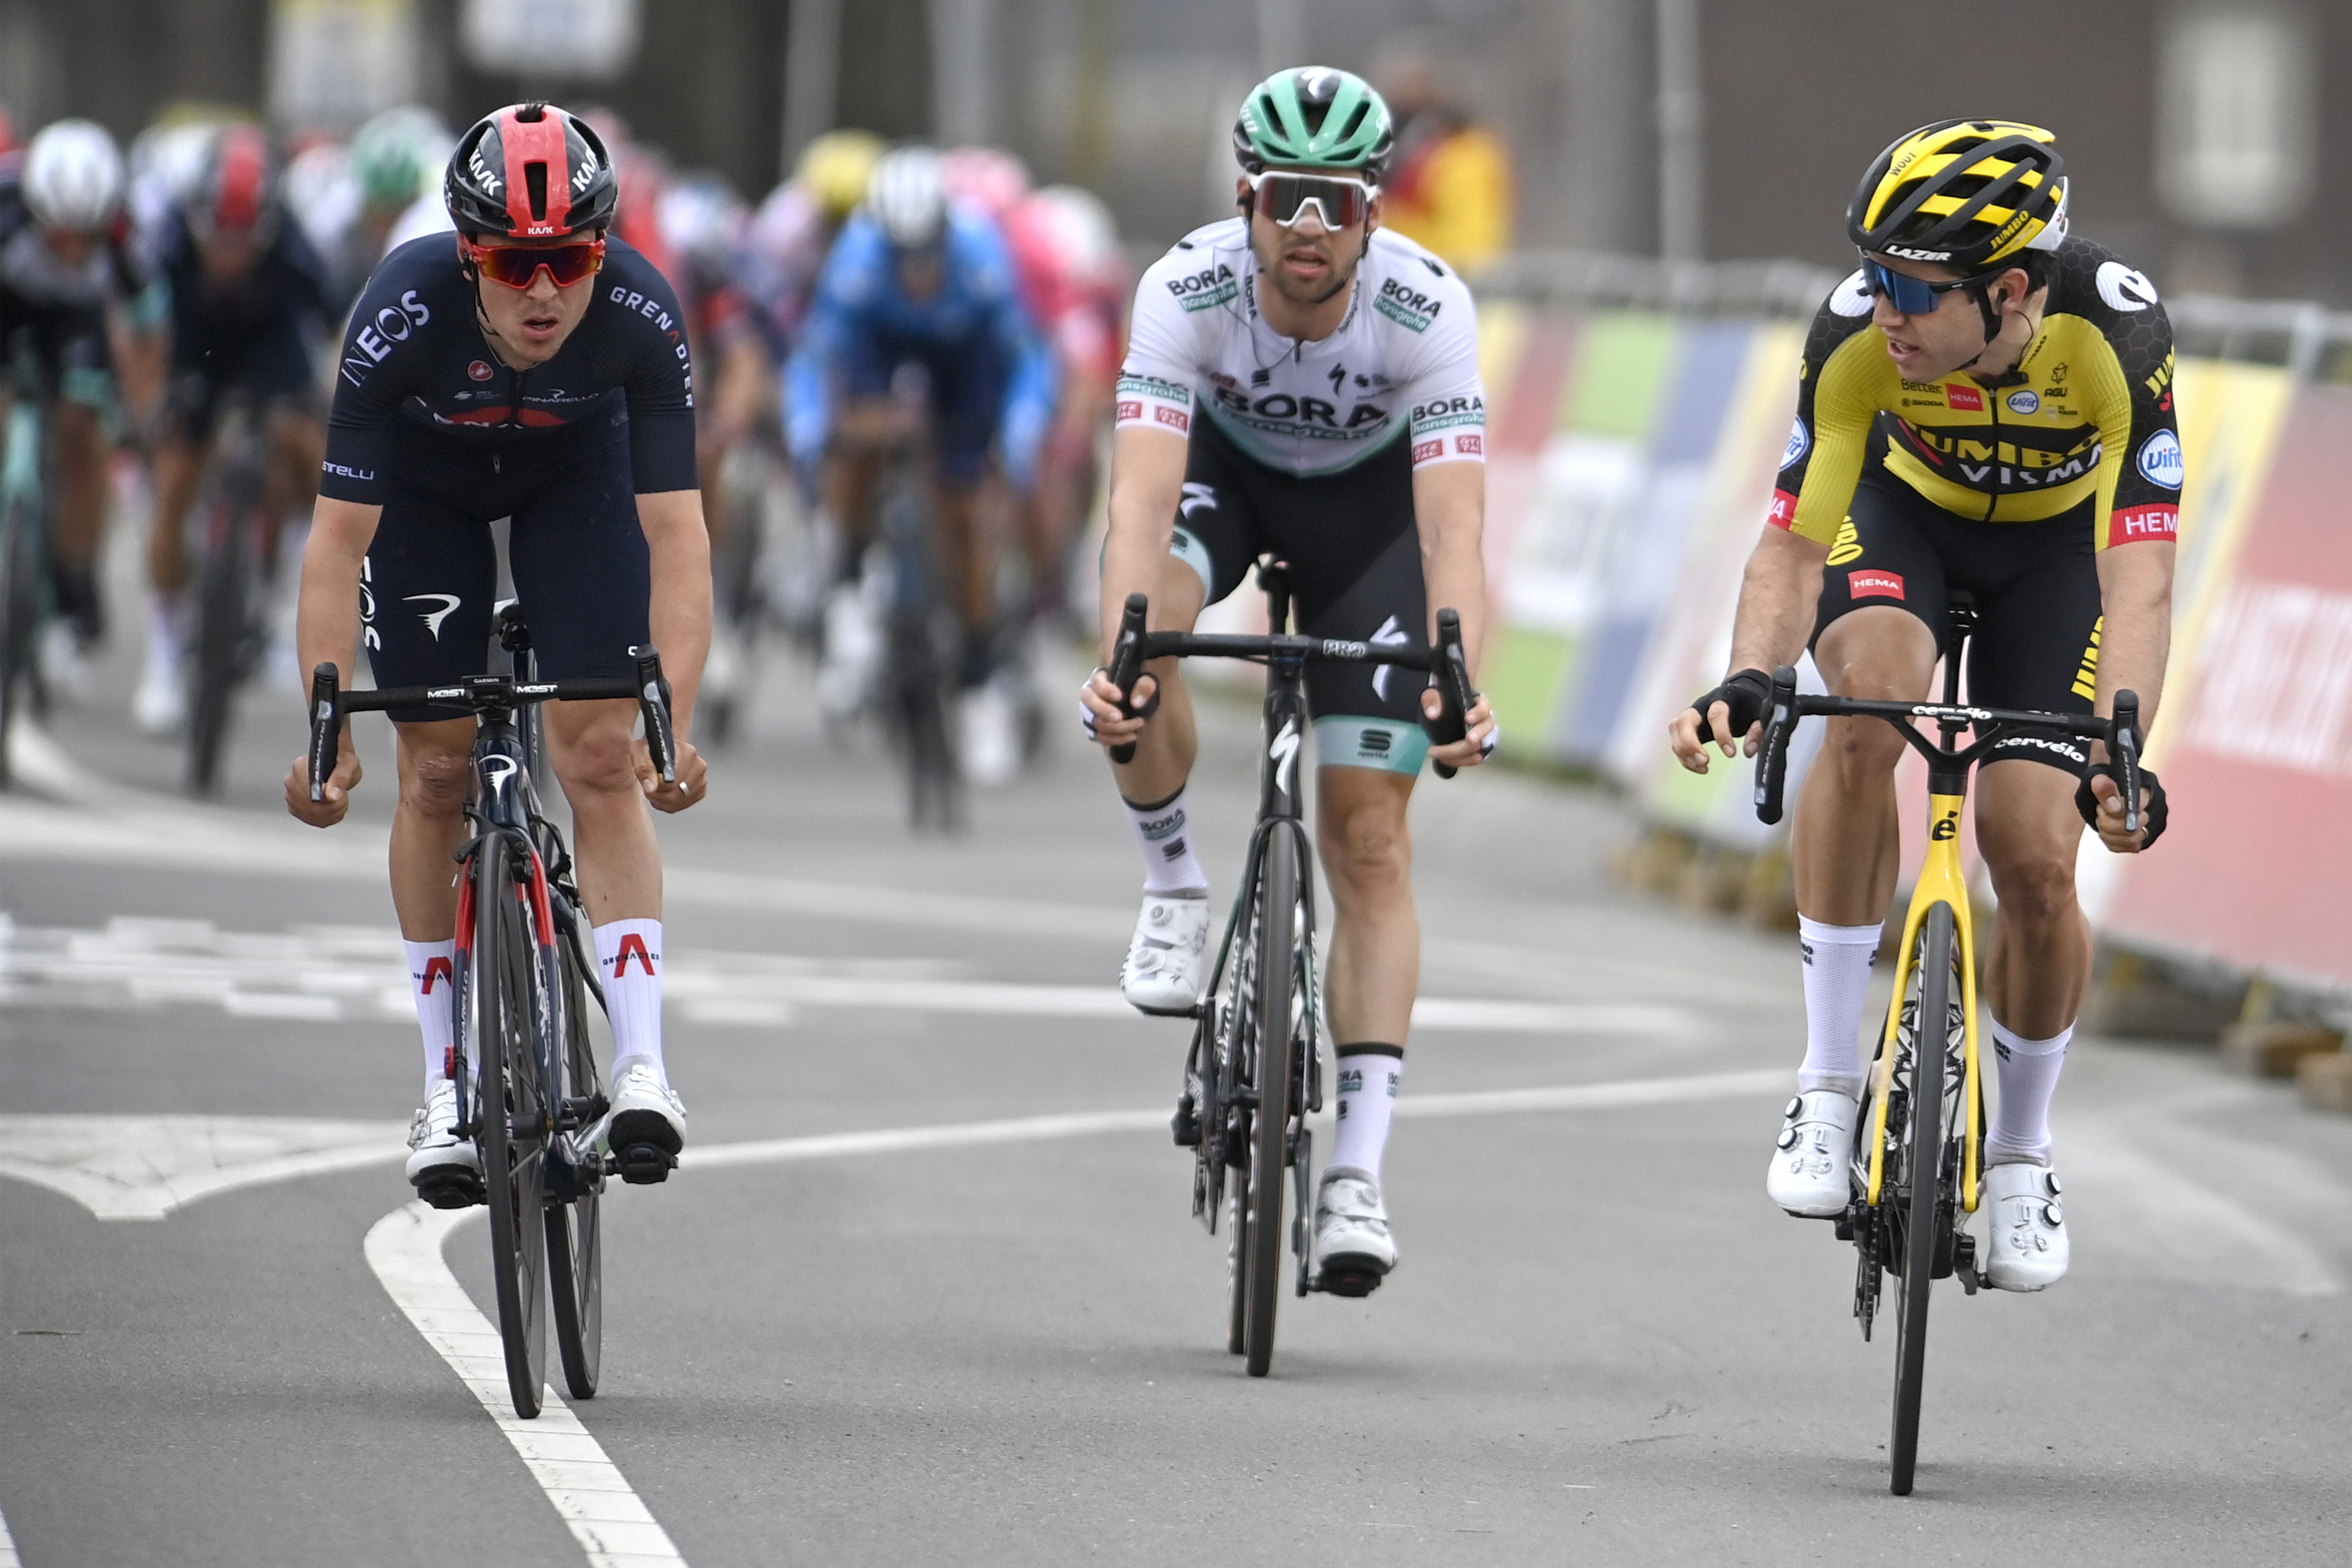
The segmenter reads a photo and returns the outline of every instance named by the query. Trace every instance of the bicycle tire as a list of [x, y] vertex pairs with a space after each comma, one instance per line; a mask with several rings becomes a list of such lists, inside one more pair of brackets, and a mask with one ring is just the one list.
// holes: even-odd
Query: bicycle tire
[[191, 795], [208, 795], [215, 791], [248, 629], [248, 590], [245, 517], [234, 484], [223, 483], [205, 511], [206, 547], [200, 571], [194, 655], [191, 669], [185, 783]]
[[1896, 1370], [1890, 1453], [1892, 1493], [1906, 1497], [1913, 1491], [1926, 1360], [1927, 1321], [1944, 1207], [1946, 1057], [1956, 934], [1956, 920], [1948, 904], [1937, 903], [1922, 924], [1914, 958], [1919, 999], [1911, 1031], [1909, 1097], [1901, 1151], [1903, 1229], [1896, 1308]]
[[[599, 1163], [567, 1163], [562, 1171], [551, 1170], [546, 1216], [547, 1270], [554, 1335], [568, 1392], [576, 1400], [594, 1397], [601, 1371], [601, 1196], [604, 1176]], [[571, 940], [557, 942], [562, 983], [564, 1058], [561, 1086], [565, 1098], [587, 1103], [601, 1100], [601, 1084], [587, 1026], [588, 996], [578, 953]], [[588, 1163], [601, 1159], [593, 1147], [583, 1151]]]
[[474, 1028], [471, 1047], [480, 1082], [478, 1140], [489, 1209], [494, 1289], [509, 1394], [518, 1416], [535, 1418], [543, 1405], [546, 1332], [545, 1110], [531, 1034], [531, 952], [525, 940], [520, 879], [511, 872], [513, 848], [495, 833], [484, 839], [476, 862], [475, 928], [469, 996]]
[[1278, 828], [1267, 834], [1258, 885], [1255, 1014], [1256, 1105], [1254, 1110], [1249, 1172], [1242, 1187], [1250, 1233], [1244, 1255], [1247, 1268], [1246, 1367], [1250, 1376], [1265, 1377], [1270, 1367], [1283, 1276], [1281, 1262], [1284, 1196], [1290, 1184], [1287, 1175], [1291, 1088], [1297, 1064], [1291, 1060], [1293, 969], [1299, 871], [1297, 841], [1290, 832]]
[[32, 691], [36, 636], [39, 609], [37, 500], [18, 495], [8, 500], [5, 516], [0, 516], [0, 789], [14, 784], [9, 742]]

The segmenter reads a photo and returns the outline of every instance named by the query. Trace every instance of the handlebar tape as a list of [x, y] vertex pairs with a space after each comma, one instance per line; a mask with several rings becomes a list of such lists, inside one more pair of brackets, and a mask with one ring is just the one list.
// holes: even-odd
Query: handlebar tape
[[310, 740], [309, 756], [310, 799], [314, 803], [322, 801], [324, 785], [332, 772], [338, 751], [340, 719], [338, 704], [339, 670], [332, 662], [322, 662], [314, 668], [310, 696]]
[[[1119, 693], [1122, 710], [1132, 718], [1137, 711], [1132, 701], [1132, 690], [1142, 673], [1142, 644], [1148, 615], [1148, 596], [1140, 592], [1129, 595], [1124, 606], [1120, 628], [1108, 668], [1109, 679]], [[1132, 761], [1137, 749], [1136, 742], [1129, 742], [1110, 748], [1111, 760], [1121, 766]]]

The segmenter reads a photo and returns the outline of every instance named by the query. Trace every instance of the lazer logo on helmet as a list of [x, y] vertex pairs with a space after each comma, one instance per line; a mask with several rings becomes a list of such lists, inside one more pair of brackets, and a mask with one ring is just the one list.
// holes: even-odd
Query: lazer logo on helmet
[[1948, 260], [1953, 253], [1947, 249], [1931, 249], [1912, 247], [1896, 245], [1888, 245], [1883, 247], [1883, 253], [1908, 259], [1939, 262]]

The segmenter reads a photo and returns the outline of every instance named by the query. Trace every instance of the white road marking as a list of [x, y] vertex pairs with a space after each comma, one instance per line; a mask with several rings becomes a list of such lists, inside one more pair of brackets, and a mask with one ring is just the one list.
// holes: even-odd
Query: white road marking
[[384, 1289], [431, 1347], [451, 1366], [508, 1438], [594, 1568], [645, 1568], [655, 1563], [684, 1563], [682, 1554], [605, 1452], [551, 1387], [540, 1416], [527, 1421], [514, 1415], [498, 1331], [461, 1288], [443, 1257], [442, 1247], [453, 1230], [478, 1210], [438, 1211], [414, 1202], [392, 1212], [370, 1228], [363, 1245], [367, 1261]]
[[[316, 1021], [372, 1018], [404, 1022], [413, 1017], [403, 949], [393, 928], [301, 926], [278, 933], [222, 931], [205, 921], [119, 917], [94, 930], [13, 926], [0, 915], [0, 1007], [88, 1006], [141, 1008], [171, 1003], [218, 1006], [234, 1016]], [[1138, 1019], [1115, 987], [959, 979], [961, 965], [925, 960], [841, 960], [777, 954], [678, 952], [670, 960], [665, 990], [685, 1018], [698, 1023], [770, 1028], [789, 1026], [803, 1007], [1118, 1020]], [[1643, 1004], [1567, 1003], [1425, 997], [1415, 1005], [1414, 1024], [1423, 1030], [1652, 1037], [1689, 1035], [1698, 1024], [1687, 1009]]]
[[[2170, 1153], [2160, 1158], [2145, 1152], [2122, 1127], [2104, 1118], [2068, 1121], [2061, 1127], [2054, 1163], [2066, 1185], [2065, 1208], [2084, 1222], [2075, 1247], [2083, 1261], [2095, 1261], [2106, 1247], [2158, 1275], [2203, 1286], [2232, 1286], [2304, 1297], [2340, 1294], [2344, 1283], [2321, 1253], [2298, 1236], [2188, 1173], [2198, 1166], [2200, 1138], [2188, 1128], [2166, 1129]], [[2228, 1139], [2202, 1140], [2206, 1158], [2227, 1158]]]
[[100, 1220], [159, 1222], [174, 1210], [205, 1197], [243, 1187], [387, 1163], [404, 1157], [407, 1123], [255, 1116], [0, 1114], [0, 1174], [47, 1187], [80, 1203]]
[[0, 1515], [0, 1568], [21, 1568], [21, 1560], [4, 1515]]

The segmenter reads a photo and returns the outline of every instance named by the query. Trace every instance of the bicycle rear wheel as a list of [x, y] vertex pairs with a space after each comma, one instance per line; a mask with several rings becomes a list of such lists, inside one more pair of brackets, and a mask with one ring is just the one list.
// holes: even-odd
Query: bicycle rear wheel
[[1266, 835], [1258, 889], [1254, 1076], [1256, 1092], [1249, 1168], [1241, 1193], [1248, 1212], [1248, 1240], [1242, 1251], [1247, 1272], [1246, 1365], [1250, 1376], [1265, 1376], [1270, 1365], [1283, 1276], [1281, 1252], [1291, 1107], [1293, 967], [1299, 870], [1297, 838], [1280, 826]]
[[519, 1416], [538, 1415], [544, 1398], [546, 1268], [545, 1182], [548, 1121], [532, 1036], [532, 950], [527, 942], [512, 847], [496, 834], [486, 837], [478, 851], [469, 1010], [473, 1016], [472, 1058], [479, 1064], [478, 1143], [488, 1202], [494, 1285], [510, 1396]]
[[547, 1268], [556, 1342], [568, 1391], [576, 1399], [590, 1399], [596, 1393], [601, 1365], [601, 1195], [604, 1179], [599, 1153], [583, 1136], [604, 1114], [604, 1101], [587, 1026], [588, 997], [577, 951], [571, 940], [558, 939], [559, 962], [563, 980], [564, 1061], [560, 1089], [577, 1112], [580, 1126], [561, 1142], [566, 1151], [580, 1143], [579, 1158], [550, 1161], [546, 1223]]
[[1949, 905], [1938, 903], [1931, 909], [1917, 936], [1914, 960], [1918, 1006], [1910, 1022], [1908, 1103], [1898, 1156], [1899, 1183], [1896, 1372], [1890, 1448], [1892, 1492], [1906, 1497], [1913, 1490], [1924, 1376], [1929, 1302], [1948, 1205], [1946, 1196], [1946, 1051], [1954, 973], [1955, 918]]

